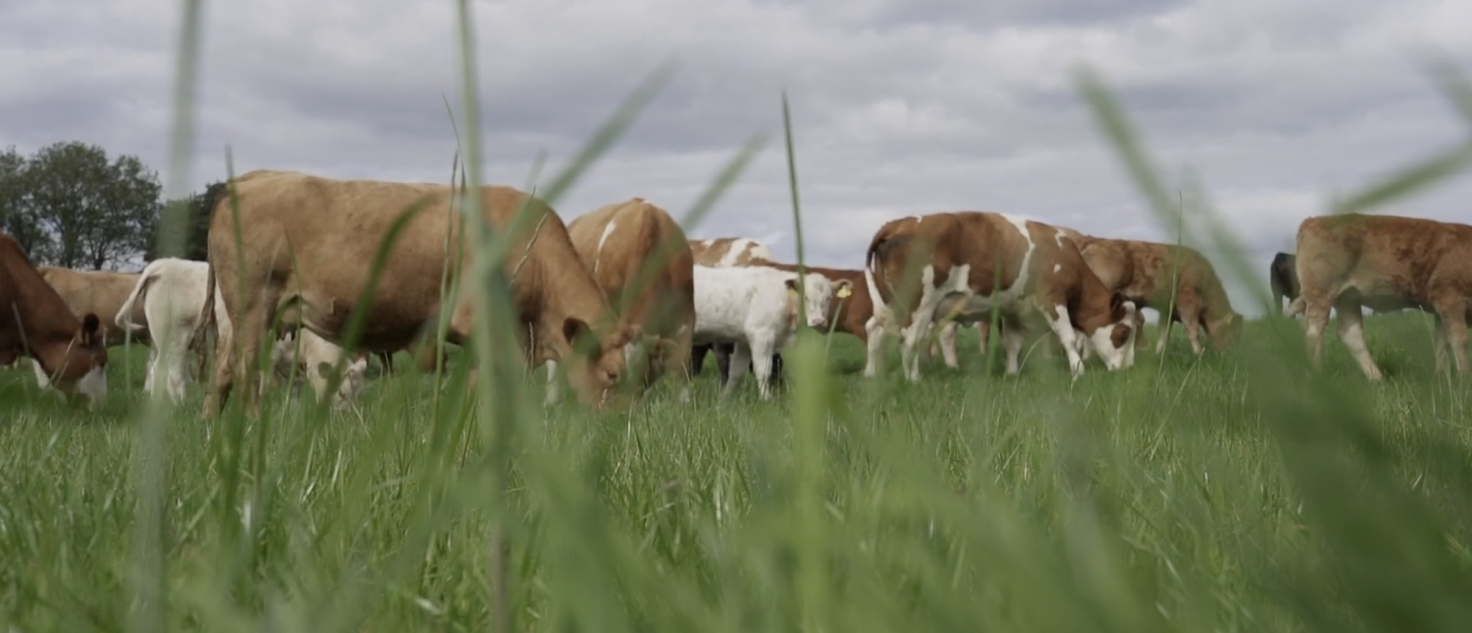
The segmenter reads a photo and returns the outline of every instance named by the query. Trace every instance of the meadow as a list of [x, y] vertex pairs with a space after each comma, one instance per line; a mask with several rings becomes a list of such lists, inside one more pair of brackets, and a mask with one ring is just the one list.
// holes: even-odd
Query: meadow
[[[1131, 370], [1109, 374], [1093, 359], [1087, 374], [1072, 384], [1061, 358], [1035, 350], [1018, 377], [1002, 377], [1000, 356], [988, 372], [971, 330], [961, 333], [959, 373], [932, 360], [920, 385], [901, 381], [894, 348], [888, 377], [863, 379], [863, 346], [851, 336], [809, 337], [789, 361], [791, 375], [814, 370], [833, 412], [825, 424], [805, 425], [801, 413], [815, 403], [787, 386], [775, 401], [761, 402], [749, 377], [735, 398], [721, 401], [711, 358], [689, 406], [677, 403], [667, 381], [630, 414], [590, 414], [567, 401], [520, 428], [505, 505], [511, 550], [509, 596], [514, 630], [683, 631], [1150, 631], [1465, 630], [1470, 614], [1472, 426], [1466, 382], [1433, 375], [1428, 317], [1403, 313], [1368, 317], [1369, 343], [1389, 379], [1369, 386], [1339, 343], [1327, 345], [1325, 373], [1315, 377], [1292, 360], [1299, 322], [1278, 318], [1250, 322], [1239, 347], [1194, 358], [1178, 329], [1164, 358], [1145, 351]], [[164, 566], [168, 628], [186, 630], [483, 630], [490, 627], [487, 541], [495, 514], [481, 457], [487, 436], [469, 417], [435, 416], [435, 405], [452, 407], [464, 388], [419, 372], [401, 352], [398, 374], [371, 379], [355, 409], [316, 417], [309, 388], [272, 390], [262, 419], [199, 419], [200, 389], [168, 417]], [[132, 473], [145, 348], [114, 348], [106, 407], [88, 413], [40, 391], [27, 367], [0, 373], [0, 578], [0, 624], [10, 631], [118, 631], [129, 618], [136, 481]], [[539, 403], [542, 372], [524, 376], [525, 396]]]

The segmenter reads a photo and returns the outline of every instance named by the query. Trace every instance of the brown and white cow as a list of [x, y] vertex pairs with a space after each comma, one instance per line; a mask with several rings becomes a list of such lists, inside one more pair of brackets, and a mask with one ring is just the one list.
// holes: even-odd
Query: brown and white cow
[[[1234, 343], [1241, 331], [1243, 317], [1233, 309], [1222, 282], [1210, 262], [1198, 251], [1189, 247], [1145, 241], [1104, 238], [1079, 234], [1072, 236], [1084, 260], [1107, 289], [1119, 292], [1140, 310], [1148, 307], [1159, 311], [1162, 317], [1155, 351], [1163, 354], [1173, 322], [1183, 323], [1194, 354], [1203, 353], [1200, 330], [1204, 328], [1213, 346], [1222, 349]], [[1169, 315], [1164, 314], [1172, 302], [1172, 278], [1176, 279], [1174, 291], [1174, 312]], [[1143, 327], [1143, 315], [1137, 312], [1137, 325]], [[1143, 346], [1144, 338], [1137, 338], [1136, 345]]]
[[1437, 373], [1446, 370], [1448, 346], [1460, 375], [1469, 371], [1467, 352], [1467, 318], [1472, 299], [1472, 226], [1419, 218], [1354, 214], [1310, 217], [1301, 223], [1297, 233], [1296, 266], [1301, 295], [1290, 306], [1290, 314], [1302, 313], [1307, 347], [1313, 367], [1320, 368], [1323, 335], [1331, 309], [1337, 311], [1337, 333], [1370, 381], [1380, 381], [1384, 377], [1370, 355], [1364, 339], [1362, 306], [1380, 312], [1415, 308], [1434, 314], [1437, 326], [1434, 344]]
[[[686, 360], [690, 358], [695, 322], [693, 260], [685, 233], [665, 210], [638, 197], [622, 202], [606, 205], [573, 219], [567, 224], [571, 243], [613, 312], [611, 320], [638, 325], [643, 334], [625, 347], [627, 372], [644, 365], [642, 389], [646, 390], [667, 371], [680, 376], [680, 402], [689, 401], [689, 374]], [[555, 379], [548, 384], [547, 403], [555, 403], [561, 396]], [[549, 362], [549, 378], [554, 365], [554, 361]]]
[[[1063, 230], [1037, 221], [998, 213], [963, 211], [902, 218], [885, 223], [875, 234], [867, 251], [866, 278], [877, 309], [869, 324], [871, 357], [884, 332], [897, 325], [902, 333], [901, 357], [908, 379], [919, 381], [917, 344], [927, 335], [938, 314], [955, 314], [958, 322], [973, 322], [990, 317], [992, 309], [1001, 311], [1008, 374], [1018, 373], [1018, 354], [1027, 335], [1048, 327], [1062, 343], [1075, 378], [1084, 371], [1076, 329], [1092, 344], [1110, 371], [1132, 365], [1136, 310], [1134, 304], [1104, 286], [1084, 262], [1075, 245]], [[898, 318], [894, 310], [907, 308], [911, 311]]]
[[93, 407], [105, 401], [107, 356], [99, 316], [89, 312], [77, 317], [55, 289], [44, 281], [19, 244], [8, 235], [0, 232], [0, 365], [10, 365], [22, 356], [34, 359], [38, 374], [45, 374], [47, 384], [57, 387], [62, 393], [81, 393]]
[[[695, 265], [714, 267], [746, 266], [756, 264], [765, 265], [775, 260], [770, 248], [756, 240], [738, 237], [719, 237], [688, 240]], [[735, 345], [727, 343], [697, 344], [692, 345], [690, 373], [696, 375], [700, 374], [706, 354], [714, 350], [717, 366], [723, 385], [729, 380], [729, 361]], [[773, 354], [772, 359], [772, 370], [770, 379], [773, 383], [780, 382], [782, 373], [782, 360], [780, 354]]]
[[124, 344], [127, 339], [146, 343], [150, 341], [146, 318], [141, 305], [135, 305], [131, 321], [143, 327], [131, 332], [131, 337], [113, 322], [111, 315], [115, 315], [132, 292], [141, 274], [104, 271], [84, 271], [59, 267], [39, 266], [37, 270], [46, 282], [51, 285], [79, 318], [89, 312], [100, 316], [105, 345], [109, 347]]
[[[476, 320], [470, 291], [461, 291], [455, 305], [441, 305], [440, 279], [459, 244], [465, 247], [459, 270], [453, 270], [449, 281], [454, 286], [475, 263], [458, 201], [475, 196], [486, 222], [497, 231], [507, 231], [524, 202], [530, 217], [500, 263], [510, 277], [510, 310], [519, 321], [512, 329], [532, 367], [557, 359], [566, 368], [569, 382], [583, 403], [599, 409], [614, 404], [612, 390], [624, 368], [623, 346], [639, 333], [635, 329], [596, 321], [608, 311], [589, 272], [581, 265], [562, 220], [546, 202], [511, 187], [488, 185], [467, 193], [444, 184], [335, 179], [288, 171], [256, 170], [234, 178], [232, 185], [239, 204], [242, 250], [236, 248], [235, 215], [227, 197], [214, 211], [208, 235], [210, 285], [223, 284], [223, 302], [245, 351], [257, 349], [273, 312], [286, 309], [286, 318], [341, 346], [351, 313], [368, 282], [369, 265], [392, 226], [408, 211], [419, 210], [403, 223], [366, 311], [366, 324], [360, 342], [361, 351], [398, 350], [416, 339], [443, 309], [452, 310], [446, 340], [465, 346]], [[213, 415], [223, 407], [238, 370], [247, 384], [243, 394], [248, 411], [259, 412], [256, 377], [242, 354], [222, 334], [217, 342], [217, 356], [232, 362], [217, 362], [214, 390], [206, 396], [205, 415]], [[212, 320], [214, 301], [205, 301], [206, 325]], [[244, 305], [236, 287], [245, 284]]]

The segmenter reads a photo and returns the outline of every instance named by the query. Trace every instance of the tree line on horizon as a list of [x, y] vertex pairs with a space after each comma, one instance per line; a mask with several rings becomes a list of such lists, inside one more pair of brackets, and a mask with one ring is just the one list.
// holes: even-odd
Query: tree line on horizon
[[[0, 151], [0, 231], [14, 238], [33, 264], [84, 270], [137, 270], [156, 257], [156, 241], [163, 209], [173, 201], [165, 200], [158, 173], [133, 155], [109, 156], [103, 147], [78, 141], [64, 141], [45, 146], [26, 156], [13, 145]], [[184, 202], [190, 219], [184, 259], [205, 261], [209, 211], [224, 190], [224, 182], [212, 182], [201, 192], [192, 192]]]

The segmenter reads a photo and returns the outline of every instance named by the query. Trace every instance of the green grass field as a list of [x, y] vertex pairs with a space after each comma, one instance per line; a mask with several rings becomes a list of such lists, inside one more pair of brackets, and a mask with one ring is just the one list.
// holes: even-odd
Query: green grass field
[[[1471, 622], [1472, 428], [1467, 381], [1433, 375], [1429, 318], [1403, 313], [1368, 317], [1369, 344], [1388, 375], [1385, 385], [1368, 385], [1336, 339], [1328, 344], [1322, 381], [1301, 369], [1298, 322], [1253, 321], [1240, 347], [1194, 359], [1178, 329], [1165, 359], [1143, 352], [1132, 370], [1106, 374], [1096, 358], [1072, 386], [1061, 358], [1030, 358], [1018, 379], [985, 373], [970, 330], [961, 337], [962, 373], [930, 361], [923, 384], [903, 384], [894, 347], [888, 377], [864, 380], [862, 347], [855, 338], [835, 334], [827, 363], [834, 413], [825, 426], [794, 423], [794, 397], [805, 359], [789, 355], [789, 387], [773, 402], [759, 402], [750, 377], [735, 400], [718, 402], [714, 362], [709, 358], [692, 405], [681, 406], [666, 383], [630, 415], [589, 415], [570, 401], [519, 428], [506, 514], [513, 627], [530, 631], [1465, 631]], [[181, 630], [483, 631], [491, 625], [488, 535], [496, 514], [483, 461], [485, 434], [471, 417], [433, 416], [435, 378], [415, 373], [401, 353], [402, 375], [369, 380], [357, 410], [315, 419], [286, 389], [271, 392], [263, 422], [199, 419], [200, 386], [168, 421], [163, 556], [168, 625]], [[95, 414], [65, 405], [38, 389], [27, 366], [0, 374], [0, 623], [9, 631], [122, 631], [130, 616], [136, 486], [132, 473], [145, 351], [113, 348], [108, 404]], [[526, 380], [527, 398], [541, 398], [541, 372]], [[463, 390], [450, 384], [441, 397], [451, 404]], [[803, 441], [812, 426], [822, 442]]]

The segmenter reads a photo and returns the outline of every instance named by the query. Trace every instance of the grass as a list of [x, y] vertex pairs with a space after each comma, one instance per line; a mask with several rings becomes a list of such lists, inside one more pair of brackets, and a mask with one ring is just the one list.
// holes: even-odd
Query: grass
[[[7, 630], [406, 631], [1122, 631], [1465, 631], [1472, 621], [1472, 461], [1466, 380], [1432, 375], [1429, 318], [1415, 313], [1371, 317], [1367, 338], [1390, 381], [1368, 386], [1338, 344], [1327, 346], [1326, 372], [1307, 372], [1296, 325], [1280, 319], [1252, 322], [1240, 348], [1195, 359], [1179, 339], [1163, 360], [1144, 352], [1133, 370], [1069, 379], [1059, 359], [1026, 361], [1023, 377], [1002, 378], [995, 344], [985, 372], [969, 331], [961, 339], [965, 372], [930, 367], [921, 385], [890, 376], [865, 381], [857, 340], [805, 331], [789, 355], [789, 389], [776, 401], [756, 401], [750, 382], [739, 399], [721, 402], [711, 377], [700, 379], [691, 406], [673, 403], [667, 383], [645, 406], [626, 414], [591, 414], [572, 404], [541, 412], [542, 372], [518, 377], [504, 305], [511, 234], [472, 222], [467, 293], [484, 316], [445, 380], [415, 373], [372, 381], [355, 412], [331, 413], [273, 389], [259, 419], [242, 416], [238, 400], [220, 416], [200, 420], [200, 389], [179, 407], [141, 398], [142, 351], [113, 350], [110, 403], [95, 413], [69, 408], [37, 390], [28, 367], [0, 374], [0, 624]], [[1082, 97], [1152, 213], [1189, 245], [1212, 244], [1226, 254], [1220, 272], [1262, 286], [1199, 182], [1165, 183], [1103, 82], [1086, 71], [1076, 76]], [[1372, 211], [1462, 172], [1472, 163], [1472, 140], [1465, 134], [1449, 146], [1348, 196], [1332, 210]], [[168, 198], [187, 193], [201, 2], [183, 0]], [[463, 128], [451, 117], [465, 184], [474, 190], [483, 174], [472, 4], [456, 2]], [[611, 147], [670, 72], [653, 74], [544, 188], [536, 160], [528, 186], [552, 206]], [[680, 222], [691, 232], [762, 144], [759, 133], [737, 153]], [[1472, 129], [1472, 87], [1449, 65], [1442, 65], [1439, 84]], [[793, 129], [784, 94], [782, 111], [795, 227], [802, 247]], [[175, 207], [166, 212], [158, 252], [177, 255], [188, 218]], [[483, 369], [469, 391], [464, 369], [473, 356]]]
[[[814, 477], [823, 519], [815, 542], [794, 533], [803, 464], [795, 460], [791, 398], [760, 402], [749, 380], [736, 401], [719, 403], [713, 362], [698, 380], [693, 406], [680, 406], [665, 383], [635, 415], [589, 415], [570, 403], [557, 408], [517, 445], [508, 500], [517, 550], [510, 563], [517, 630], [801, 630], [804, 620], [825, 630], [1276, 631], [1377, 629], [1355, 587], [1382, 581], [1344, 562], [1339, 531], [1356, 532], [1356, 525], [1325, 526], [1306, 505], [1325, 501], [1296, 486], [1291, 447], [1269, 429], [1244, 357], [1271, 352], [1265, 323], [1253, 322], [1243, 348], [1194, 359], [1178, 333], [1163, 361], [1144, 353], [1134, 371], [1107, 373], [1097, 364], [1072, 388], [1061, 358], [1032, 357], [1018, 379], [985, 372], [971, 332], [963, 331], [959, 374], [930, 361], [922, 384], [862, 379], [863, 346], [848, 335], [834, 335], [825, 373], [834, 376], [836, 414], [819, 428], [824, 467]], [[264, 447], [242, 465], [239, 501], [224, 508], [222, 423], [198, 420], [199, 390], [173, 418], [166, 492], [167, 623], [182, 630], [311, 629], [343, 590], [367, 583], [377, 595], [350, 618], [356, 630], [482, 630], [488, 627], [485, 540], [493, 517], [470, 509], [444, 522], [397, 573], [381, 576], [403, 552], [420, 497], [446, 493], [424, 465], [450, 457], [462, 463], [480, 444], [475, 437], [436, 439], [426, 396], [434, 376], [407, 371], [369, 382], [358, 409], [313, 422], [284, 390], [267, 401], [268, 424], [247, 423], [238, 446]], [[110, 404], [90, 416], [47, 401], [26, 369], [5, 371], [0, 391], [8, 415], [0, 439], [0, 622], [16, 630], [119, 630], [131, 608], [126, 591], [133, 504], [131, 410], [141, 404], [142, 349], [115, 348]], [[1379, 421], [1370, 439], [1382, 446], [1392, 482], [1408, 499], [1449, 521], [1433, 537], [1448, 567], [1465, 578], [1469, 567], [1472, 416], [1464, 383], [1449, 389], [1432, 375], [1427, 317], [1405, 313], [1370, 317], [1370, 346], [1390, 375], [1388, 384], [1368, 389], [1342, 346], [1329, 345], [1326, 379], [1353, 389], [1358, 404]], [[803, 616], [798, 544], [817, 550], [826, 609]], [[1411, 591], [1426, 578], [1404, 578], [1381, 589], [1429, 607], [1442, 596]], [[1466, 620], [1443, 619], [1444, 627], [1409, 625], [1431, 611], [1395, 619], [1396, 630], [1447, 630]], [[1336, 482], [1347, 494], [1369, 475], [1360, 464]], [[1367, 551], [1402, 552], [1397, 542], [1350, 541]], [[540, 396], [540, 372], [524, 381], [530, 398]], [[136, 384], [122, 384], [129, 362]]]

